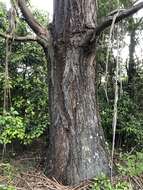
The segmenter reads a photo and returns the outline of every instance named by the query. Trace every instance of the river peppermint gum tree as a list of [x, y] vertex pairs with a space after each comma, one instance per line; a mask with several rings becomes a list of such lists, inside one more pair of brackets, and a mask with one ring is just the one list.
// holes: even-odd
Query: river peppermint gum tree
[[[107, 16], [99, 26], [97, 23], [97, 9], [96, 0], [54, 0], [54, 14], [53, 23], [51, 23], [47, 29], [40, 25], [35, 19], [26, 4], [26, 0], [17, 0], [18, 5], [26, 21], [33, 31], [35, 32], [36, 36], [15, 36], [14, 41], [37, 41], [44, 49], [45, 54], [50, 63], [49, 66], [49, 94], [50, 110], [51, 126], [49, 130], [49, 143], [47, 163], [47, 174], [66, 184], [76, 184], [83, 180], [92, 178], [103, 173], [110, 174], [109, 159], [106, 149], [106, 146], [103, 133], [100, 122], [96, 97], [97, 90], [95, 85], [96, 79], [96, 41], [97, 37], [104, 29], [112, 24], [113, 16]], [[143, 2], [142, 2], [126, 10], [119, 12], [115, 22], [117, 22], [135, 13], [143, 7]], [[12, 38], [12, 36], [4, 34], [0, 34], [3, 38]]]

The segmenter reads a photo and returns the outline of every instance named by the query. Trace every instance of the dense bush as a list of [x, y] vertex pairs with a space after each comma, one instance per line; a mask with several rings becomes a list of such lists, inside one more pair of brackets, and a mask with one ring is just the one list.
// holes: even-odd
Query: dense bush
[[[48, 109], [48, 90], [47, 73], [48, 75], [47, 66], [47, 62], [45, 59], [44, 53], [41, 47], [35, 43], [20, 43], [12, 42], [12, 51], [8, 60], [9, 73], [9, 77], [6, 82], [5, 79], [5, 40], [1, 38], [0, 41], [0, 64], [0, 126], [0, 143], [5, 144], [10, 143], [14, 140], [18, 140], [23, 143], [27, 144], [32, 142], [32, 140], [41, 136], [49, 124]], [[29, 34], [30, 30], [25, 23], [23, 18], [21, 17], [19, 22], [17, 23], [16, 34], [20, 36], [24, 36]], [[9, 89], [11, 93], [11, 97], [9, 97], [8, 103], [9, 109], [3, 114], [4, 88]], [[5, 27], [0, 28], [1, 31], [5, 32], [7, 27], [6, 10], [5, 5], [0, 6], [0, 16], [3, 18], [2, 23]], [[37, 18], [43, 25], [47, 25], [47, 15], [35, 12], [34, 13]]]
[[[118, 103], [118, 117], [117, 121], [116, 140], [116, 146], [119, 147], [125, 147], [126, 149], [136, 145], [137, 147], [138, 149], [139, 145], [142, 145], [143, 139], [143, 113], [139, 112], [139, 106], [136, 104], [134, 102], [129, 96], [127, 93], [124, 93], [124, 94], [120, 99]], [[101, 105], [100, 103], [101, 113], [101, 117], [102, 125], [104, 129], [106, 137], [109, 141], [109, 143], [112, 142], [112, 128], [113, 108], [113, 102], [111, 99], [110, 104], [109, 104], [101, 98]]]
[[[133, 181], [131, 180], [133, 176], [140, 176], [143, 172], [143, 152], [137, 152], [133, 154], [125, 154], [115, 155], [119, 157], [118, 158], [117, 170], [118, 173], [117, 176], [112, 178], [112, 183], [110, 178], [104, 175], [102, 175], [94, 179], [94, 182], [92, 187], [91, 190], [102, 190], [100, 189], [107, 190], [129, 190], [137, 189], [138, 187], [138, 181], [137, 184]], [[137, 186], [135, 189], [134, 187], [137, 185]], [[119, 177], [118, 175], [119, 173]]]

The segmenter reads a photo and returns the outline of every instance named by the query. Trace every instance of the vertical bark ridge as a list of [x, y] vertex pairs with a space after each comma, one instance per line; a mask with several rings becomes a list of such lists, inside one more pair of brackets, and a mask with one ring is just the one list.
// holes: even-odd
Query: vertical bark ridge
[[75, 184], [85, 179], [89, 179], [101, 174], [102, 172], [107, 174], [109, 171], [108, 157], [106, 152], [103, 132], [99, 120], [96, 98], [95, 73], [96, 67], [95, 54], [95, 50], [81, 46], [88, 32], [95, 29], [96, 25], [96, 0], [55, 0], [54, 26], [53, 31], [53, 42], [52, 46], [53, 52], [51, 66], [51, 82], [50, 89], [51, 113], [51, 124], [49, 142], [50, 140], [49, 152], [48, 171], [49, 175], [67, 184]]
[[68, 35], [71, 34], [85, 31], [88, 29], [95, 29], [96, 25], [97, 16], [96, 13], [96, 1], [94, 0], [87, 0], [89, 1], [83, 0], [57, 0], [54, 1], [55, 6], [54, 17], [54, 33], [56, 38], [63, 37], [63, 38]]

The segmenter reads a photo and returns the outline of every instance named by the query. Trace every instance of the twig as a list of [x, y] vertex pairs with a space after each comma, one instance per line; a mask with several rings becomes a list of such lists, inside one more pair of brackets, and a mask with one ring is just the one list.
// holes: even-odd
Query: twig
[[143, 190], [143, 188], [140, 184], [136, 178], [137, 177], [132, 177], [131, 175], [131, 179], [136, 183], [134, 184], [137, 184], [139, 188], [140, 186], [140, 190]]
[[33, 189], [27, 181], [23, 178], [19, 176], [16, 177], [19, 178], [25, 182], [29, 188], [30, 190], [34, 190]]
[[[117, 50], [118, 51], [117, 54], [116, 67], [116, 71], [115, 86], [115, 91], [114, 104], [113, 119], [112, 124], [113, 132], [112, 147], [111, 163], [111, 181], [112, 183], [113, 171], [113, 161], [114, 157], [115, 141], [116, 131], [117, 119], [117, 115], [118, 107], [117, 109], [118, 99], [118, 82], [119, 66], [119, 35], [117, 38], [117, 47], [118, 45]], [[116, 17], [116, 19], [119, 13], [118, 11]], [[119, 31], [119, 24], [118, 26], [118, 33]]]
[[37, 41], [38, 40], [36, 36], [29, 35], [25, 36], [15, 36], [13, 40], [13, 36], [0, 32], [0, 35], [1, 37], [6, 39], [7, 37], [7, 39], [16, 41], [21, 42], [28, 42]]

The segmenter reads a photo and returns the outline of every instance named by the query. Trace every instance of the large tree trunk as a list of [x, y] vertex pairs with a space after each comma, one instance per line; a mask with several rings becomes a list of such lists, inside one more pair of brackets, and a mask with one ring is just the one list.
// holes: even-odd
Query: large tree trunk
[[95, 49], [91, 47], [87, 47], [83, 45], [87, 37], [88, 33], [95, 29], [96, 25], [96, 0], [55, 0], [54, 3], [55, 8], [53, 29], [51, 33], [52, 37], [50, 56], [51, 60], [50, 75], [50, 84], [49, 88], [50, 94], [50, 100], [51, 126], [49, 134], [49, 146], [48, 165], [47, 170], [49, 175], [67, 184], [76, 184], [83, 180], [88, 179], [101, 174], [102, 172], [109, 175], [109, 165], [103, 132], [100, 123], [96, 99], [96, 88], [95, 84], [96, 78], [95, 74], [96, 68]]

